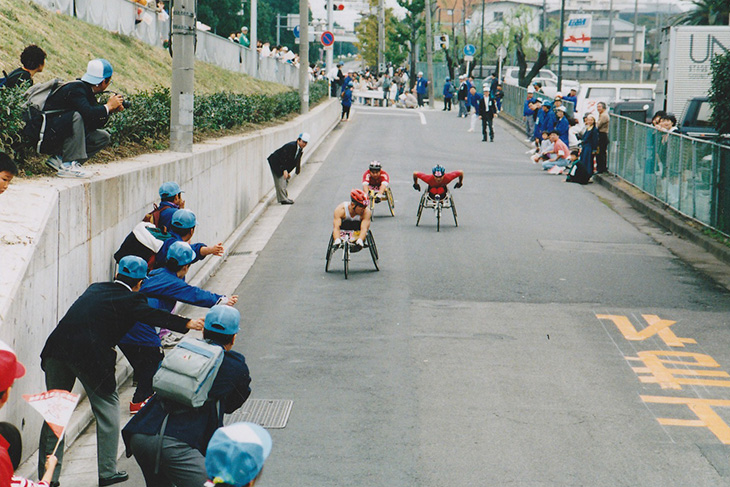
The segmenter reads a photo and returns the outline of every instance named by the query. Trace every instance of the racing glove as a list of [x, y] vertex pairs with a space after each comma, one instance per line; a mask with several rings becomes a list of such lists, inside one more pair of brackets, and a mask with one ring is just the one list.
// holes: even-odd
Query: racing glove
[[457, 188], [457, 189], [462, 187], [463, 185], [463, 183], [461, 182], [457, 182], [454, 187]]
[[340, 238], [334, 239], [333, 246], [337, 247], [341, 246], [342, 242]]
[[421, 189], [420, 185], [417, 182], [413, 184], [413, 188], [417, 191], [420, 191]]
[[363, 246], [364, 248], [364, 243], [362, 239], [357, 239], [356, 244], [358, 246], [362, 248]]

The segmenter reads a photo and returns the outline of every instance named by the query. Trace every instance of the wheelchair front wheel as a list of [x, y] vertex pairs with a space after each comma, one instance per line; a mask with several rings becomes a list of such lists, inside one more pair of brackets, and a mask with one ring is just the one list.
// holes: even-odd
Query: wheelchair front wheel
[[344, 245], [344, 254], [343, 258], [344, 266], [344, 274], [346, 280], [348, 277], [349, 270], [350, 248], [350, 244], [351, 243], [347, 242]]

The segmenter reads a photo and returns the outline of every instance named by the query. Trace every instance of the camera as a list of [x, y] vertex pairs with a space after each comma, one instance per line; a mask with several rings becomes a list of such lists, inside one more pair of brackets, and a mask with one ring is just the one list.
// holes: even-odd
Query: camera
[[132, 102], [128, 100], [124, 100], [122, 103], [124, 109], [128, 109], [132, 106]]

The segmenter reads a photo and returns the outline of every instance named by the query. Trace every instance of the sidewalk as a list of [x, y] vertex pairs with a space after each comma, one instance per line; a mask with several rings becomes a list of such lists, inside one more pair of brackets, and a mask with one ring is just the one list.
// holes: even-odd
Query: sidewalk
[[[274, 230], [278, 227], [290, 207], [276, 204], [275, 192], [273, 188], [228, 239], [224, 244], [227, 255], [223, 258], [210, 258], [190, 283], [205, 289], [228, 295], [233, 294], [256, 260], [259, 253], [266, 245]], [[67, 446], [64, 455], [64, 463], [60, 482], [62, 486], [85, 487], [96, 487], [98, 483], [95, 422], [87, 399], [83, 398], [73, 416], [68, 430], [76, 432]], [[342, 134], [335, 129], [317, 143], [308, 154], [301, 174], [290, 181], [289, 193], [295, 199], [316, 173], [329, 152]], [[119, 385], [120, 409], [120, 423], [122, 427], [130, 420], [129, 407], [133, 392], [130, 365], [118, 350], [117, 380]], [[119, 461], [119, 470], [125, 470], [124, 464], [132, 464], [127, 470], [130, 480], [119, 485], [136, 486], [143, 485], [142, 477], [134, 459]], [[16, 473], [24, 478], [37, 479], [37, 469], [38, 455], [37, 451], [20, 466]], [[194, 319], [205, 316], [206, 309], [184, 305], [174, 312]], [[120, 435], [118, 454], [119, 459], [124, 457], [124, 447]], [[26, 445], [26, 448], [37, 448], [37, 445]]]

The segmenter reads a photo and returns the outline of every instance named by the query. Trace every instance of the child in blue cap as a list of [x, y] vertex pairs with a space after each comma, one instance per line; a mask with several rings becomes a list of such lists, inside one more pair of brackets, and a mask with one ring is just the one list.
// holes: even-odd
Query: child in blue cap
[[259, 425], [248, 422], [240, 422], [218, 429], [213, 435], [209, 443], [205, 462], [209, 480], [204, 486], [209, 487], [249, 487], [254, 485], [261, 475], [264, 464], [272, 449], [272, 441], [268, 432]]

